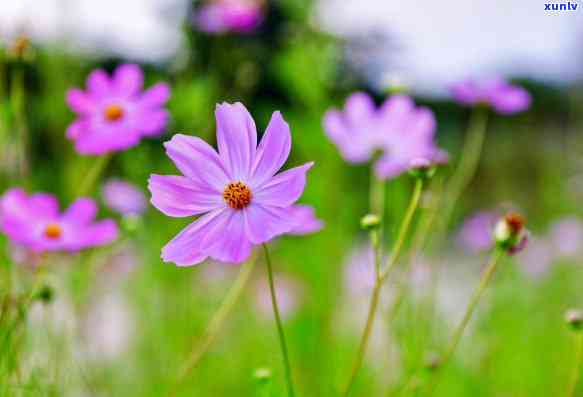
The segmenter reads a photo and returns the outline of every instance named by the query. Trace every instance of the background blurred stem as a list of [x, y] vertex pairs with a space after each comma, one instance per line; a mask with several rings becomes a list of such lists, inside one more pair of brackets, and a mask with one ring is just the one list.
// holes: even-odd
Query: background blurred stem
[[196, 367], [218, 335], [227, 317], [230, 313], [235, 305], [239, 300], [243, 291], [249, 280], [255, 265], [256, 258], [252, 258], [244, 264], [243, 264], [235, 281], [221, 305], [212, 318], [209, 323], [201, 338], [197, 339], [188, 359], [169, 394], [169, 396], [175, 396], [179, 387]]
[[382, 256], [379, 254], [380, 250], [378, 235], [376, 233], [371, 233], [371, 240], [375, 254], [375, 269], [379, 269], [375, 274], [375, 281], [373, 289], [366, 322], [357, 353], [346, 388], [343, 395], [348, 397], [362, 364], [372, 331], [379, 301], [381, 288], [383, 283], [398, 260], [414, 214], [418, 206], [423, 188], [423, 179], [416, 179], [414, 190], [408, 207], [400, 227], [399, 232], [390, 257], [384, 270], [380, 270]]
[[489, 283], [497, 268], [498, 263], [505, 253], [505, 250], [499, 248], [495, 248], [490, 260], [482, 274], [479, 284], [473, 295], [461, 321], [454, 331], [451, 341], [442, 358], [440, 364], [439, 371], [436, 372], [434, 377], [428, 388], [428, 395], [430, 394], [437, 384], [440, 375], [455, 351], [471, 318], [480, 299]]
[[384, 212], [385, 188], [385, 182], [378, 179], [375, 174], [373, 167], [371, 165], [370, 172], [370, 183], [369, 192], [370, 208], [369, 212], [378, 216], [383, 220]]
[[575, 391], [579, 380], [583, 358], [583, 332], [577, 331], [575, 338], [575, 359], [570, 379], [567, 390], [566, 397], [571, 397], [575, 396]]
[[285, 371], [289, 397], [293, 397], [295, 395], [293, 385], [290, 362], [283, 328], [276, 296], [272, 266], [267, 246], [264, 242], [263, 247], [266, 261], [267, 271], [272, 303], [276, 324], [280, 343], [283, 357], [283, 362]]
[[468, 129], [461, 152], [461, 158], [446, 188], [443, 205], [434, 235], [439, 239], [437, 245], [441, 245], [441, 239], [443, 239], [454, 210], [459, 199], [465, 191], [475, 176], [481, 156], [487, 127], [488, 109], [484, 107], [479, 106], [474, 109], [469, 122]]
[[89, 170], [80, 185], [80, 188], [78, 192], [78, 196], [82, 196], [91, 195], [101, 175], [107, 166], [111, 158], [111, 154], [106, 154], [98, 157]]
[[25, 100], [25, 81], [24, 66], [20, 63], [15, 65], [11, 80], [11, 91], [10, 95], [12, 110], [14, 117], [14, 126], [18, 136], [18, 151], [19, 173], [20, 179], [21, 177], [25, 183], [29, 172], [29, 167], [28, 148], [29, 144], [28, 129], [26, 121]]

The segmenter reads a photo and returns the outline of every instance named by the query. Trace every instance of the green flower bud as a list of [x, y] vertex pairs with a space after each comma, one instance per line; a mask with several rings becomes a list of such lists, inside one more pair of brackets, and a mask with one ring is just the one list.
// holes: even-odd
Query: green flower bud
[[380, 226], [381, 222], [381, 220], [379, 216], [374, 214], [366, 214], [361, 220], [361, 227], [366, 230], [372, 230], [376, 229]]

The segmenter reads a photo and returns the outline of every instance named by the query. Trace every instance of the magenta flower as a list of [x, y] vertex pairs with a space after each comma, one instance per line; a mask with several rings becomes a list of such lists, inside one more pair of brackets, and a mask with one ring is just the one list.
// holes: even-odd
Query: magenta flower
[[303, 235], [315, 233], [321, 230], [324, 226], [324, 222], [320, 219], [316, 217], [315, 211], [313, 207], [306, 205], [295, 205], [290, 208], [292, 218], [296, 219], [295, 220], [295, 225], [289, 232], [289, 234], [298, 235]]
[[0, 199], [0, 230], [9, 237], [12, 242], [26, 247], [35, 252], [58, 251], [74, 252], [85, 248], [109, 244], [117, 238], [118, 232], [116, 224], [111, 220], [105, 220], [94, 222], [97, 211], [97, 207], [94, 201], [88, 198], [79, 198], [63, 213], [59, 214], [59, 206], [56, 198], [52, 195], [44, 193], [38, 193], [27, 196], [23, 190], [16, 188], [6, 192]]
[[109, 208], [123, 215], [140, 215], [146, 210], [147, 200], [143, 192], [135, 186], [129, 183], [119, 179], [109, 179], [104, 185], [102, 191], [102, 196], [105, 203]]
[[166, 125], [169, 115], [167, 111], [162, 107], [168, 100], [170, 93], [168, 85], [164, 83], [158, 83], [142, 93], [143, 79], [143, 73], [137, 65], [125, 64], [118, 67], [111, 78], [101, 69], [93, 71], [87, 79], [87, 92], [76, 88], [68, 91], [67, 96], [67, 103], [78, 117], [67, 129], [67, 138], [74, 141], [76, 150], [80, 153], [98, 155], [127, 149], [138, 144], [141, 138], [161, 135]]
[[149, 182], [152, 204], [166, 215], [176, 217], [201, 216], [181, 232], [162, 249], [162, 259], [167, 262], [173, 262], [179, 266], [187, 266], [199, 263], [210, 257], [223, 262], [240, 263], [249, 257], [253, 245], [264, 243], [279, 235], [289, 232], [296, 226], [296, 220], [289, 212], [289, 208], [299, 199], [305, 187], [307, 171], [313, 166], [311, 162], [275, 175], [288, 158], [291, 147], [291, 136], [289, 127], [279, 112], [275, 111], [258, 147], [255, 123], [242, 103], [230, 104], [225, 103], [217, 106], [216, 110], [218, 153], [209, 145], [199, 138], [178, 134], [165, 144], [167, 153], [184, 176], [171, 176], [151, 175]]
[[494, 244], [492, 233], [497, 221], [500, 217], [500, 213], [493, 211], [480, 211], [465, 219], [457, 237], [457, 242], [461, 247], [470, 252], [478, 252], [490, 249]]
[[337, 146], [345, 160], [351, 163], [364, 163], [371, 160], [377, 150], [381, 155], [375, 166], [375, 171], [378, 177], [382, 179], [393, 178], [408, 170], [420, 159], [425, 159], [432, 163], [442, 163], [447, 161], [447, 154], [436, 146], [434, 140], [436, 125], [434, 115], [428, 108], [416, 107], [411, 97], [400, 95], [391, 96], [378, 110], [369, 96], [363, 93], [355, 93], [348, 98], [343, 112], [334, 109], [327, 112], [324, 118], [324, 125], [325, 131], [330, 140]]
[[202, 31], [216, 34], [228, 32], [241, 33], [248, 33], [252, 32], [262, 23], [264, 16], [263, 1], [255, 0], [216, 0], [208, 2], [198, 9], [194, 17], [194, 24]]
[[481, 104], [487, 105], [494, 109], [497, 113], [504, 114], [511, 114], [524, 111], [529, 108], [531, 101], [531, 95], [522, 87], [510, 84], [502, 78], [493, 78], [488, 80], [478, 81], [468, 79], [455, 84], [450, 87], [451, 92], [455, 100], [463, 105], [474, 106]]

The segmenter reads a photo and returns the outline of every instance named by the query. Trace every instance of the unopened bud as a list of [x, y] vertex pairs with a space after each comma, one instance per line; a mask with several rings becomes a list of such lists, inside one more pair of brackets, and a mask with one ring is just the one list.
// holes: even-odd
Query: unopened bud
[[565, 314], [565, 320], [573, 330], [578, 331], [580, 331], [583, 327], [583, 311], [578, 309], [569, 309]]
[[525, 221], [523, 217], [516, 213], [509, 213], [499, 220], [494, 229], [493, 235], [496, 243], [499, 247], [505, 250], [512, 255], [524, 249], [528, 241], [528, 233], [525, 228]]
[[414, 177], [425, 180], [429, 179], [434, 176], [435, 172], [436, 172], [436, 168], [432, 162], [425, 158], [418, 157], [420, 158], [414, 158], [410, 163], [409, 174]]
[[53, 300], [54, 296], [54, 291], [52, 287], [48, 285], [44, 285], [39, 288], [35, 295], [36, 300], [40, 301], [45, 304], [49, 303]]
[[372, 230], [376, 229], [380, 226], [381, 222], [381, 220], [379, 216], [374, 214], [366, 214], [361, 220], [361, 227], [366, 230]]
[[272, 373], [271, 369], [262, 367], [264, 368], [259, 368], [254, 371], [253, 376], [258, 382], [263, 383], [270, 381], [272, 377]]

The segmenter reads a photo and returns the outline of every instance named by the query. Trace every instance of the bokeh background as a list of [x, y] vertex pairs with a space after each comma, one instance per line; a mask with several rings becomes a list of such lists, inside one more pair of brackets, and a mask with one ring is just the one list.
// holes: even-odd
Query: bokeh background
[[[302, 202], [313, 205], [326, 228], [311, 236], [281, 238], [270, 244], [299, 396], [335, 396], [347, 378], [363, 325], [370, 289], [370, 258], [359, 220], [368, 210], [369, 168], [346, 164], [323, 132], [322, 116], [330, 107], [340, 107], [349, 94], [360, 89], [371, 93], [379, 103], [396, 90], [405, 91], [436, 112], [439, 144], [450, 152], [450, 166], [440, 168], [422, 203], [427, 206], [458, 161], [470, 112], [450, 99], [447, 85], [468, 77], [504, 76], [526, 87], [534, 98], [530, 110], [517, 115], [491, 117], [478, 173], [464, 195], [444, 236], [435, 236], [415, 258], [412, 273], [403, 278], [411, 289], [399, 306], [394, 305], [398, 283], [388, 283], [370, 349], [353, 394], [361, 396], [397, 396], [431, 352], [442, 348], [463, 312], [487, 254], [464, 242], [464, 222], [479, 212], [517, 208], [526, 216], [533, 241], [523, 253], [504, 262], [435, 394], [441, 396], [547, 396], [564, 394], [573, 359], [572, 335], [562, 320], [566, 309], [583, 305], [582, 274], [583, 234], [583, 136], [583, 10], [548, 13], [543, 1], [421, 0], [407, 3], [389, 0], [277, 0], [261, 2], [262, 20], [250, 31], [205, 32], [195, 21], [203, 3], [183, 0], [10, 0], [0, 2], [0, 193], [13, 186], [58, 194], [62, 205], [69, 205], [96, 158], [77, 154], [64, 132], [75, 117], [64, 102], [67, 89], [82, 86], [89, 71], [98, 67], [111, 71], [120, 63], [137, 62], [146, 72], [146, 86], [161, 80], [171, 84], [170, 121], [165, 134], [112, 157], [102, 178], [121, 178], [138, 186], [145, 193], [149, 173], [175, 174], [161, 144], [177, 132], [196, 135], [215, 144], [215, 103], [241, 101], [248, 107], [262, 132], [273, 110], [281, 110], [292, 129], [293, 147], [288, 166], [315, 161]], [[162, 396], [168, 393], [189, 354], [240, 270], [232, 265], [207, 263], [188, 269], [161, 262], [159, 249], [191, 220], [167, 218], [150, 206], [139, 220], [122, 219], [102, 205], [102, 215], [117, 217], [125, 232], [116, 244], [74, 256], [58, 256], [49, 273], [50, 302], [35, 305], [17, 347], [4, 351], [0, 396]], [[246, 290], [203, 360], [176, 392], [180, 396], [284, 396], [283, 371], [260, 257]], [[390, 245], [411, 193], [411, 179], [405, 175], [387, 183], [386, 246]], [[14, 274], [23, 290], [30, 282], [30, 269], [23, 254], [14, 250], [2, 235], [0, 245], [2, 274]], [[253, 375], [259, 367], [272, 370], [272, 380], [266, 387]], [[92, 194], [101, 201], [100, 186]]]

